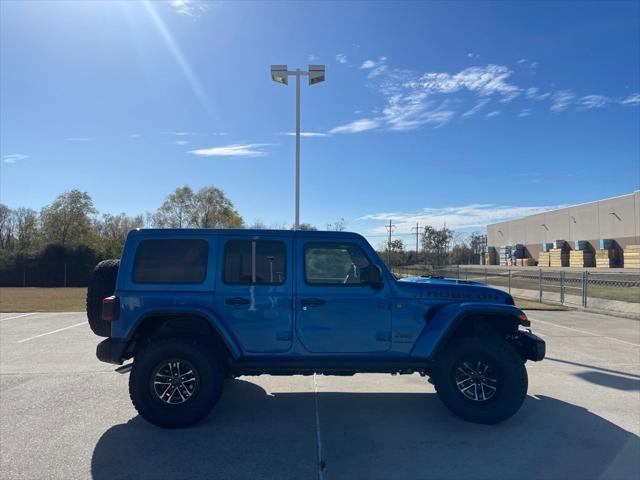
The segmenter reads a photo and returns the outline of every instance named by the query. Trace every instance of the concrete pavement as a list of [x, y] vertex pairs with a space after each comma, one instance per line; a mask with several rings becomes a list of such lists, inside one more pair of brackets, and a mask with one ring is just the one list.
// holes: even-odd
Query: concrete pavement
[[213, 413], [198, 426], [182, 430], [160, 430], [138, 417], [129, 400], [127, 388], [128, 375], [116, 374], [111, 366], [96, 361], [94, 353], [98, 338], [91, 333], [81, 313], [0, 314], [0, 469], [3, 478], [97, 478], [104, 479], [137, 478], [296, 478], [346, 479], [363, 478], [636, 478], [640, 477], [640, 321], [581, 312], [530, 312], [534, 330], [547, 340], [548, 360], [528, 364], [530, 385], [528, 398], [518, 414], [496, 427], [466, 423], [451, 415], [438, 399], [432, 386], [421, 376], [357, 375], [353, 377], [298, 376], [290, 377], [246, 377], [226, 382], [224, 395]]

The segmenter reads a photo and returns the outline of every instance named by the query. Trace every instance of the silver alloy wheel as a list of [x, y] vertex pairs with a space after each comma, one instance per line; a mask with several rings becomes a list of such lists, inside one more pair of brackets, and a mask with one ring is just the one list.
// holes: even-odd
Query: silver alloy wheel
[[199, 377], [197, 372], [189, 362], [181, 359], [172, 359], [160, 363], [156, 368], [152, 377], [152, 390], [157, 398], [162, 402], [173, 405], [181, 404], [187, 402], [193, 395], [197, 393], [199, 386]]
[[479, 360], [477, 361], [466, 361], [459, 365], [455, 372], [455, 381], [458, 391], [468, 399], [477, 402], [482, 402], [490, 400], [495, 395], [498, 385], [498, 381], [495, 372], [488, 364]]

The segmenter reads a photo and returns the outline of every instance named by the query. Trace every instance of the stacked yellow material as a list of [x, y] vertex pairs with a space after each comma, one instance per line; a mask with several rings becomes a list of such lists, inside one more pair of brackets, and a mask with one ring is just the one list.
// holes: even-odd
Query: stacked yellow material
[[550, 259], [550, 267], [565, 267], [569, 266], [569, 252], [563, 249], [549, 249]]
[[595, 255], [596, 257], [596, 268], [611, 268], [614, 264], [616, 257], [616, 250], [612, 249], [608, 249], [604, 250], [597, 250]]
[[535, 266], [536, 264], [535, 260], [532, 258], [525, 258], [523, 259], [517, 259], [516, 262], [517, 266], [524, 266], [522, 267], [531, 266]]
[[573, 250], [570, 251], [569, 266], [572, 267], [595, 267], [595, 256], [592, 250]]
[[542, 266], [549, 267], [550, 265], [550, 253], [548, 252], [540, 252], [539, 255], [538, 262], [538, 266]]
[[630, 245], [626, 247], [625, 246], [623, 255], [624, 263], [624, 268], [633, 268], [640, 269], [640, 245]]

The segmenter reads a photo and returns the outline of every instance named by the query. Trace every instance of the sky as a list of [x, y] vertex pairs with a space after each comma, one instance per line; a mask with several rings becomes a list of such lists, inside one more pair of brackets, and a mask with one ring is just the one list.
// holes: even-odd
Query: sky
[[483, 231], [486, 224], [560, 207], [625, 194], [640, 188], [640, 2], [343, 2], [53, 1], [0, 1], [0, 201], [14, 208], [23, 206], [39, 210], [61, 192], [75, 188], [89, 192], [99, 212], [136, 214], [155, 211], [169, 193], [182, 184], [196, 189], [211, 185], [222, 188], [248, 223], [258, 219], [271, 226], [294, 222], [295, 88], [270, 81], [270, 63], [305, 69], [310, 64], [326, 64], [326, 82], [302, 86], [301, 221], [322, 227], [344, 217], [347, 229], [365, 234], [374, 245], [381, 243], [391, 218], [395, 236], [412, 245], [414, 224], [449, 227], [464, 232]]

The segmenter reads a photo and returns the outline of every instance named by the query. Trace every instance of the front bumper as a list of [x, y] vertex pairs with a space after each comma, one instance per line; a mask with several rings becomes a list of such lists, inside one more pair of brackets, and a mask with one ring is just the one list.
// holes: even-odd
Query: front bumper
[[111, 338], [107, 338], [98, 344], [96, 350], [97, 359], [103, 362], [120, 365], [125, 361], [125, 354], [128, 344], [127, 342], [118, 341]]
[[516, 342], [521, 355], [526, 359], [534, 361], [540, 361], [545, 358], [546, 348], [546, 344], [544, 340], [527, 330], [519, 330]]

